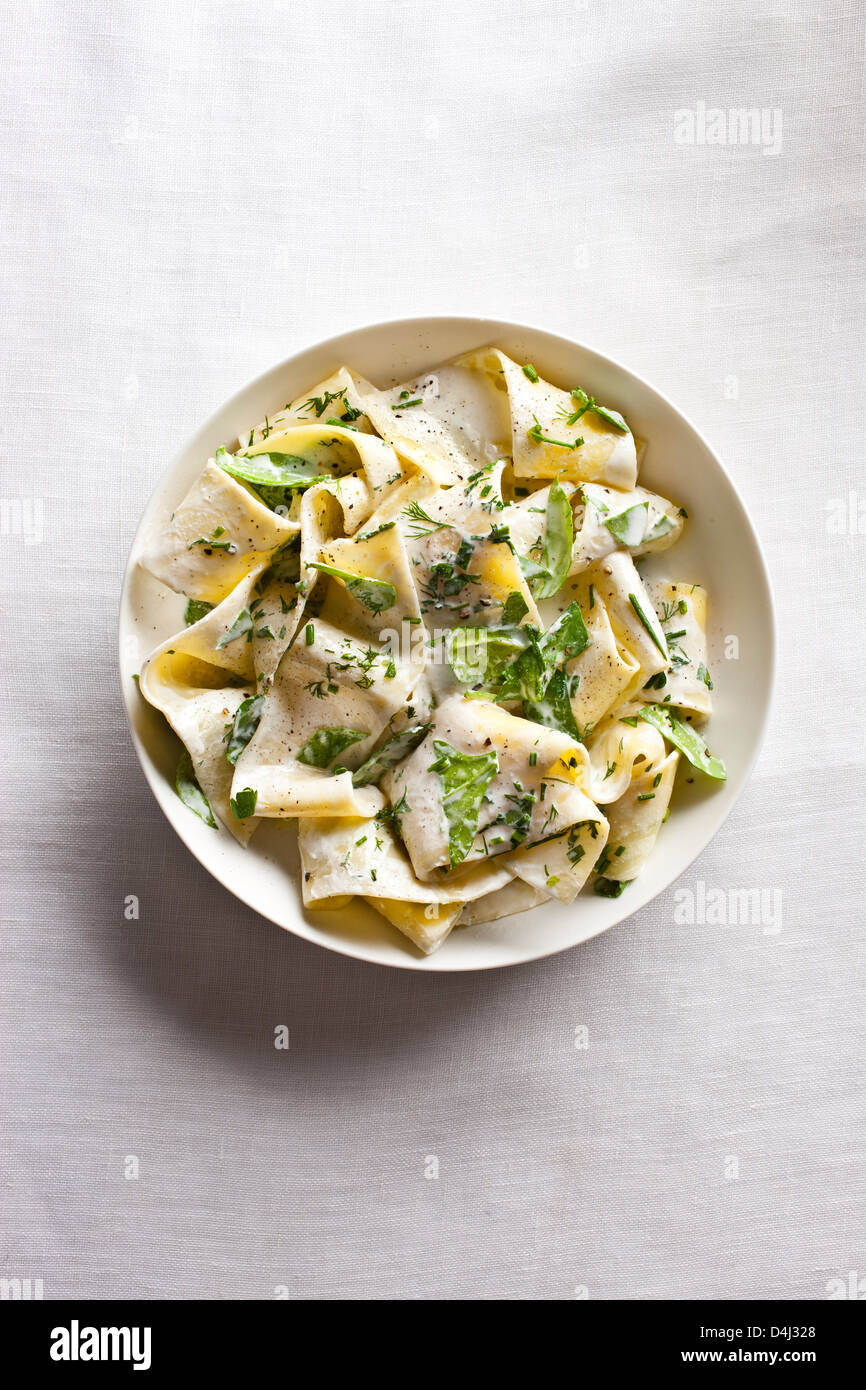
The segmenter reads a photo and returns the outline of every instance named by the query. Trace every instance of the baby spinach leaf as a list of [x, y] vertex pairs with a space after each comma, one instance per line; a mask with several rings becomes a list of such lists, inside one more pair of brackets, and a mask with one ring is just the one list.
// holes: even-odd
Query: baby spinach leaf
[[240, 755], [251, 739], [260, 722], [264, 703], [264, 695], [257, 695], [244, 700], [238, 708], [231, 728], [226, 751], [226, 758], [232, 765], [236, 764]]
[[620, 896], [629, 885], [629, 881], [619, 881], [605, 877], [601, 877], [595, 880], [594, 891], [599, 896], [611, 898], [616, 898]]
[[457, 679], [468, 686], [483, 683], [489, 686], [498, 684], [503, 678], [506, 668], [527, 646], [529, 639], [521, 628], [475, 628], [454, 628], [447, 642], [448, 660]]
[[344, 749], [367, 738], [369, 732], [347, 728], [336, 728], [320, 727], [313, 734], [298, 754], [297, 759], [300, 763], [318, 768], [328, 768]]
[[232, 624], [216, 643], [217, 649], [221, 649], [246, 634], [252, 632], [253, 620], [248, 608], [242, 608]]
[[209, 612], [213, 609], [214, 605], [208, 601], [193, 599], [189, 599], [185, 609], [185, 622], [187, 626], [192, 625], [202, 619]]
[[257, 798], [257, 789], [246, 788], [239, 791], [236, 797], [230, 798], [230, 805], [234, 817], [239, 820], [248, 818], [254, 814]]
[[569, 679], [564, 670], [554, 672], [540, 701], [524, 700], [523, 711], [524, 717], [547, 727], [559, 730], [578, 742], [583, 742], [573, 714], [571, 703]]
[[455, 749], [444, 740], [434, 740], [434, 747], [437, 757], [427, 770], [437, 772], [442, 790], [443, 808], [449, 830], [449, 861], [452, 868], [462, 862], [470, 852], [474, 844], [482, 802], [489, 786], [499, 769], [499, 756], [496, 750], [477, 755], [469, 755]]
[[177, 793], [184, 804], [212, 828], [218, 828], [208, 801], [201, 788], [195, 775], [191, 757], [188, 751], [184, 750], [181, 756], [176, 770], [175, 785]]
[[518, 591], [512, 591], [503, 606], [502, 620], [505, 625], [518, 625], [529, 611], [528, 605], [522, 594]]
[[546, 663], [553, 667], [563, 666], [584, 651], [589, 643], [589, 635], [578, 602], [572, 601], [560, 617], [540, 639], [539, 644], [542, 655]]
[[385, 772], [399, 763], [423, 741], [432, 726], [429, 723], [410, 727], [392, 736], [353, 773], [352, 781], [354, 786], [365, 786], [378, 781]]

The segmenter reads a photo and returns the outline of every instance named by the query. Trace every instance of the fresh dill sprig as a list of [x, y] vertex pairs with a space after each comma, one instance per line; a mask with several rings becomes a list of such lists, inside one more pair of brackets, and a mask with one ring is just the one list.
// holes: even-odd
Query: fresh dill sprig
[[447, 529], [449, 523], [435, 520], [424, 509], [419, 502], [413, 501], [403, 509], [403, 514], [409, 518], [410, 524], [410, 535], [416, 539], [432, 534], [441, 529]]

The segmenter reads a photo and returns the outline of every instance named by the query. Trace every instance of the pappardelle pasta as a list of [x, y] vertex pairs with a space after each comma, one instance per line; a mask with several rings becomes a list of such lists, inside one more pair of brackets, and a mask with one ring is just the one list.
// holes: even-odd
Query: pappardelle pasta
[[186, 600], [185, 627], [151, 652], [139, 675], [140, 693], [164, 715], [184, 745], [175, 786], [189, 809], [246, 845], [263, 817], [298, 821], [303, 903], [325, 910], [361, 897], [426, 953], [436, 950], [455, 927], [491, 921], [552, 900], [571, 904], [582, 889], [617, 897], [641, 871], [666, 820], [679, 761], [711, 780], [725, 779], [724, 763], [710, 753], [699, 729], [711, 713], [706, 592], [672, 567], [670, 580], [641, 577], [640, 558], [674, 546], [687, 519], [685, 509], [637, 484], [640, 450], [624, 416], [580, 387], [561, 389], [495, 347], [485, 347], [385, 391], [345, 367], [216, 453], [165, 525], [148, 536], [140, 564]]

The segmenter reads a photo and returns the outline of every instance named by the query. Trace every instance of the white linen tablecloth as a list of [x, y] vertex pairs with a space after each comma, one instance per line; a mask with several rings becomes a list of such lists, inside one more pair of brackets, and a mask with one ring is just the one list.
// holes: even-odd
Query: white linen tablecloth
[[[841, 1], [602, 0], [190, 3], [23, 0], [5, 13], [2, 107], [3, 431], [4, 909], [0, 1277], [42, 1280], [43, 1297], [466, 1299], [812, 1298], [865, 1286], [864, 1196], [863, 691], [866, 529], [863, 399], [864, 11]], [[777, 926], [677, 924], [673, 888], [621, 927], [581, 948], [533, 965], [472, 976], [420, 976], [366, 966], [285, 935], [241, 906], [196, 864], [159, 813], [135, 761], [119, 697], [114, 648], [119, 582], [143, 501], [184, 439], [236, 386], [302, 345], [366, 320], [431, 312], [483, 313], [539, 323], [607, 350], [669, 393], [720, 450], [757, 523], [772, 568], [782, 637], [774, 719], [754, 778], [726, 826], [681, 883], [781, 893]], [[126, 895], [139, 896], [140, 920], [124, 920]], [[738, 143], [737, 109], [758, 113]], [[288, 1051], [272, 1045], [279, 1024], [291, 1031]]]

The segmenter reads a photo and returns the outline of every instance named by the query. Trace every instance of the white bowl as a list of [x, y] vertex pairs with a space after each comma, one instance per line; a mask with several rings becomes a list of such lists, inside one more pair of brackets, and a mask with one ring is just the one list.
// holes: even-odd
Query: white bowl
[[[148, 503], [129, 556], [122, 593], [119, 628], [122, 687], [136, 750], [153, 793], [176, 832], [201, 863], [233, 894], [277, 925], [331, 950], [381, 964], [430, 972], [492, 968], [532, 960], [576, 945], [623, 921], [667, 888], [703, 850], [731, 811], [758, 754], [771, 699], [774, 659], [774, 621], [768, 574], [758, 539], [732, 481], [712, 449], [672, 403], [623, 366], [589, 348], [540, 329], [493, 319], [441, 317], [386, 322], [356, 329], [299, 352], [247, 385], [217, 412], [179, 453]], [[490, 924], [455, 931], [434, 956], [426, 958], [371, 908], [359, 903], [341, 911], [306, 911], [301, 904], [294, 828], [278, 821], [263, 824], [245, 850], [226, 831], [215, 832], [189, 811], [176, 796], [172, 782], [180, 745], [164, 720], [140, 696], [132, 678], [153, 646], [183, 626], [184, 602], [136, 566], [142, 534], [150, 519], [168, 518], [213, 451], [345, 363], [383, 387], [411, 377], [468, 349], [496, 344], [518, 361], [532, 361], [542, 375], [565, 388], [577, 384], [626, 414], [636, 436], [649, 441], [639, 481], [686, 507], [690, 516], [682, 539], [664, 560], [675, 558], [675, 578], [705, 584], [709, 593], [709, 653], [716, 693], [708, 741], [727, 764], [728, 781], [714, 785], [697, 773], [690, 786], [681, 771], [668, 822], [644, 870], [621, 898], [607, 899], [584, 893], [570, 907], [552, 902], [527, 913]], [[738, 641], [739, 659], [725, 657], [728, 637]]]

